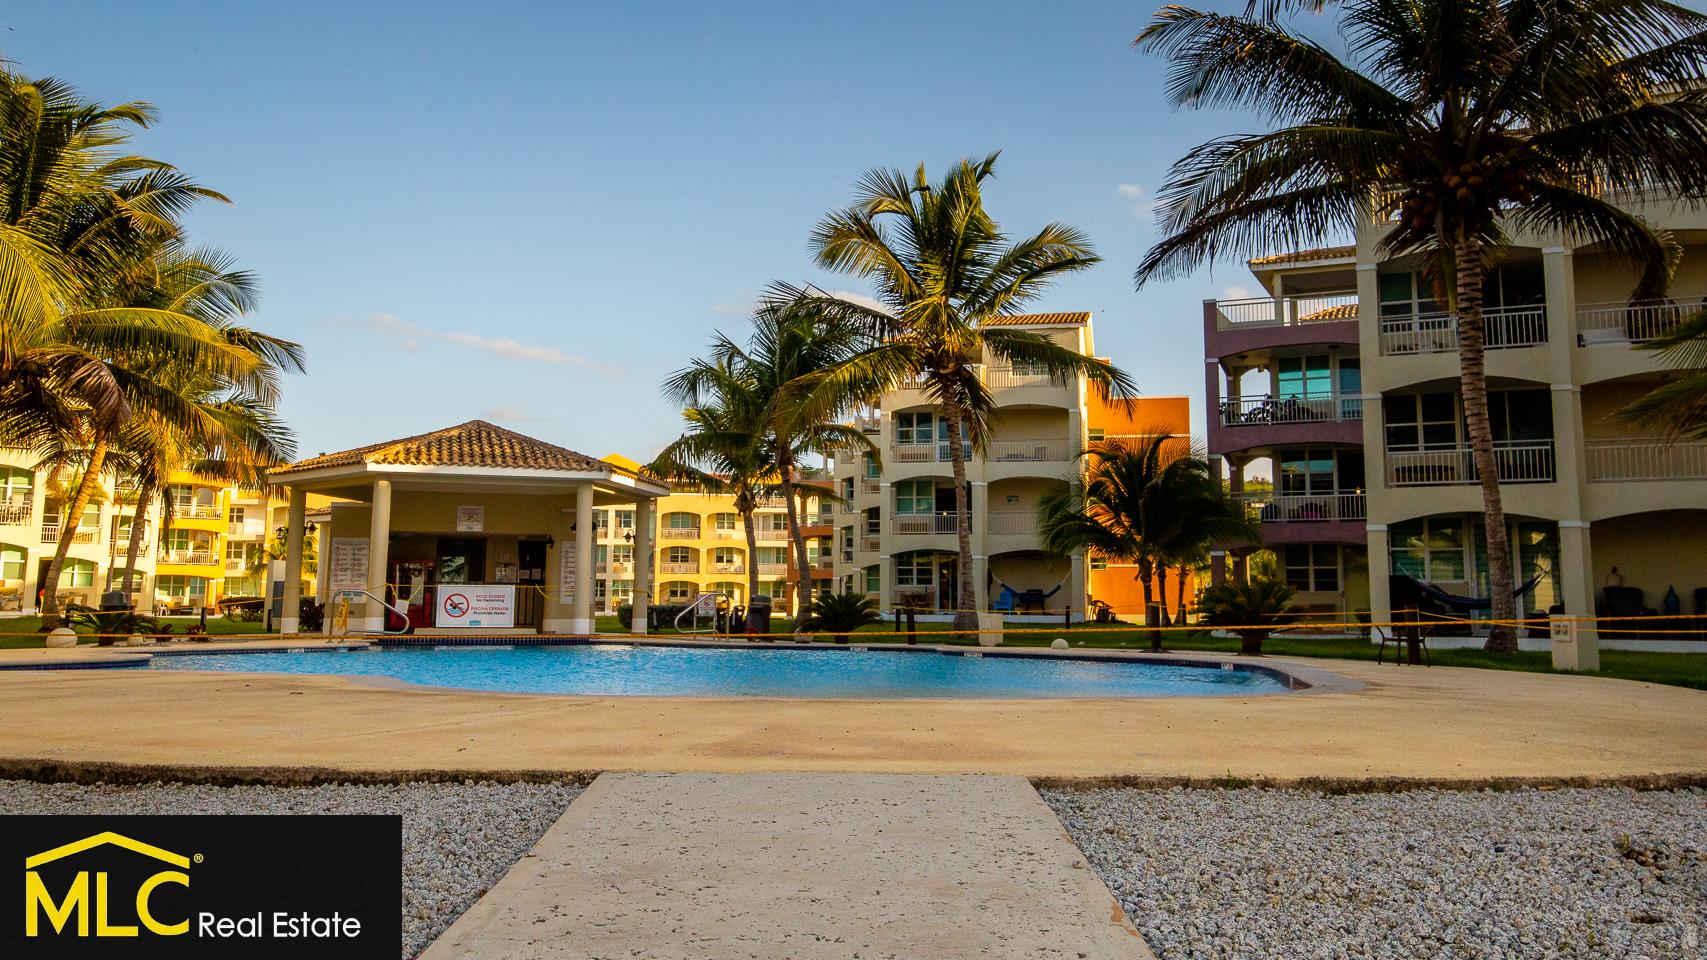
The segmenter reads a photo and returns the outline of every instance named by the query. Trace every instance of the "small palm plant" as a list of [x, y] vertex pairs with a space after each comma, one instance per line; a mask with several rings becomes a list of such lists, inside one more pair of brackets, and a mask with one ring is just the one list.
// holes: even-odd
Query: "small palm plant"
[[877, 602], [862, 594], [852, 593], [824, 593], [815, 598], [811, 606], [809, 615], [801, 625], [804, 631], [832, 634], [834, 642], [840, 644], [848, 643], [850, 634], [865, 625], [881, 622], [882, 618]]
[[1299, 618], [1288, 605], [1295, 592], [1293, 587], [1279, 579], [1253, 578], [1245, 582], [1232, 582], [1206, 588], [1199, 599], [1198, 610], [1203, 625], [1230, 627], [1241, 639], [1240, 653], [1244, 655], [1261, 655], [1263, 643], [1275, 627], [1296, 622]]

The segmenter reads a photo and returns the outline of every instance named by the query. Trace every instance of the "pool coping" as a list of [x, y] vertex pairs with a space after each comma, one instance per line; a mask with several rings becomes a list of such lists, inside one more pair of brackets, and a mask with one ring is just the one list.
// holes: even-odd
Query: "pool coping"
[[[1360, 692], [1367, 685], [1347, 675], [1291, 661], [1261, 663], [1237, 656], [1206, 656], [1201, 650], [1181, 654], [1099, 648], [1034, 648], [972, 647], [954, 644], [830, 643], [825, 642], [702, 640], [612, 634], [593, 636], [524, 636], [452, 637], [453, 643], [442, 643], [443, 637], [401, 638], [365, 635], [330, 640], [276, 639], [130, 647], [60, 648], [44, 651], [0, 651], [0, 655], [45, 653], [58, 655], [47, 661], [28, 662], [17, 656], [0, 656], [0, 671], [141, 668], [157, 657], [295, 652], [345, 652], [377, 648], [564, 646], [617, 645], [787, 653], [800, 650], [887, 653], [910, 653], [958, 656], [1048, 659], [1099, 662], [1114, 661], [1161, 664], [1208, 669], [1229, 669], [1265, 675], [1283, 683], [1287, 690], [1264, 693], [1205, 694], [1216, 698], [1303, 694], [1340, 694]], [[603, 698], [618, 695], [486, 690], [415, 683], [399, 679], [362, 675], [322, 674], [361, 683], [413, 690], [445, 690], [484, 694]], [[753, 697], [733, 699], [928, 701], [985, 699], [995, 701], [1153, 699], [1146, 697], [823, 697]], [[637, 699], [731, 699], [714, 695], [619, 695]]]

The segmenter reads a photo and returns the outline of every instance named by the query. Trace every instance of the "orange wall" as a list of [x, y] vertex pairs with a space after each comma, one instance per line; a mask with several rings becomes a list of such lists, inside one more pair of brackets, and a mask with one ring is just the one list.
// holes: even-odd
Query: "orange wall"
[[[1135, 578], [1136, 568], [1111, 565], [1103, 570], [1087, 570], [1089, 592], [1092, 599], [1108, 603], [1116, 614], [1127, 620], [1142, 620], [1144, 609], [1142, 587]], [[1167, 578], [1165, 603], [1171, 616], [1177, 612], [1177, 572], [1170, 567]], [[1195, 578], [1188, 574], [1187, 595], [1188, 605], [1195, 595]]]
[[1129, 405], [1116, 401], [1105, 401], [1092, 388], [1087, 403], [1087, 428], [1103, 430], [1106, 435], [1165, 433], [1189, 436], [1190, 428], [1189, 397], [1139, 397]]

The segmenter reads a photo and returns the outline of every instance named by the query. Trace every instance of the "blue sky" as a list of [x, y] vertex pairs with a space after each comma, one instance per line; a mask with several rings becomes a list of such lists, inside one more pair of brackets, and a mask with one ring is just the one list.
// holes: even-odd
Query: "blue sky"
[[305, 456], [482, 417], [596, 455], [617, 450], [644, 460], [678, 430], [677, 416], [655, 389], [719, 328], [738, 335], [753, 297], [774, 278], [861, 293], [860, 282], [814, 269], [805, 242], [818, 217], [849, 200], [854, 180], [872, 166], [941, 168], [958, 157], [1004, 151], [986, 206], [1014, 235], [1058, 218], [1090, 233], [1105, 263], [1057, 285], [1037, 309], [1094, 311], [1097, 344], [1153, 395], [1189, 394], [1202, 432], [1201, 300], [1255, 287], [1240, 264], [1134, 292], [1130, 274], [1154, 234], [1149, 205], [1169, 163], [1202, 138], [1258, 127], [1254, 119], [1229, 112], [1173, 113], [1161, 100], [1164, 64], [1129, 47], [1154, 7], [1141, 3], [489, 3], [110, 3], [63, 0], [0, 11], [0, 52], [24, 75], [60, 75], [100, 101], [151, 100], [163, 121], [138, 139], [140, 151], [175, 163], [236, 201], [192, 216], [193, 238], [234, 251], [265, 287], [255, 326], [305, 344], [311, 373], [289, 380], [283, 407]]

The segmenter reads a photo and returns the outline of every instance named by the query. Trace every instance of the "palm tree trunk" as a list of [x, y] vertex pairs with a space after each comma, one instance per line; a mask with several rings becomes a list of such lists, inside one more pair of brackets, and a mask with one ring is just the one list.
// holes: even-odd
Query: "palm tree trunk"
[[1166, 627], [1170, 625], [1170, 616], [1166, 608], [1167, 590], [1167, 580], [1168, 566], [1165, 561], [1157, 564], [1156, 572], [1157, 586], [1157, 599], [1160, 606], [1159, 615], [1159, 622], [1161, 626]]
[[108, 445], [103, 437], [96, 441], [66, 517], [61, 525], [59, 541], [42, 585], [42, 600], [40, 608], [44, 627], [50, 628], [59, 626], [57, 594], [59, 578], [70, 547], [75, 539], [81, 519], [99, 481]]
[[[1149, 560], [1140, 560], [1137, 565], [1144, 607], [1144, 619], [1148, 626], [1153, 594], [1153, 569]], [[1160, 630], [1150, 629], [1150, 651], [1159, 653], [1162, 649], [1162, 638]]]
[[145, 479], [138, 493], [127, 549], [126, 577], [122, 588], [128, 597], [136, 588], [136, 565], [139, 558], [144, 529], [144, 518], [146, 510], [153, 498], [155, 490], [153, 478]]
[[1486, 335], [1482, 306], [1484, 283], [1481, 240], [1473, 235], [1461, 234], [1454, 247], [1461, 392], [1467, 433], [1483, 496], [1492, 619], [1497, 623], [1492, 627], [1484, 649], [1496, 652], [1516, 652], [1516, 631], [1506, 622], [1514, 619], [1515, 600], [1508, 534], [1491, 431], [1484, 360]]
[[966, 458], [967, 453], [961, 429], [966, 417], [960, 405], [952, 401], [944, 403], [944, 415], [948, 423], [948, 442], [953, 481], [958, 555], [957, 568], [958, 586], [954, 625], [957, 630], [974, 631], [978, 627], [972, 561], [969, 494], [967, 482]]
[[753, 597], [759, 594], [759, 576], [756, 555], [757, 544], [754, 512], [751, 505], [747, 504], [740, 512], [743, 524], [747, 548], [746, 565], [748, 594], [746, 600], [749, 611], [751, 606]]
[[800, 633], [811, 601], [811, 568], [805, 539], [799, 519], [794, 498], [795, 488], [792, 482], [792, 464], [786, 460], [779, 460], [780, 483], [789, 535], [794, 547], [798, 581], [794, 593], [794, 633]]
[[1188, 568], [1183, 564], [1178, 567], [1177, 585], [1176, 625], [1184, 627], [1187, 623], [1186, 614], [1187, 582]]

